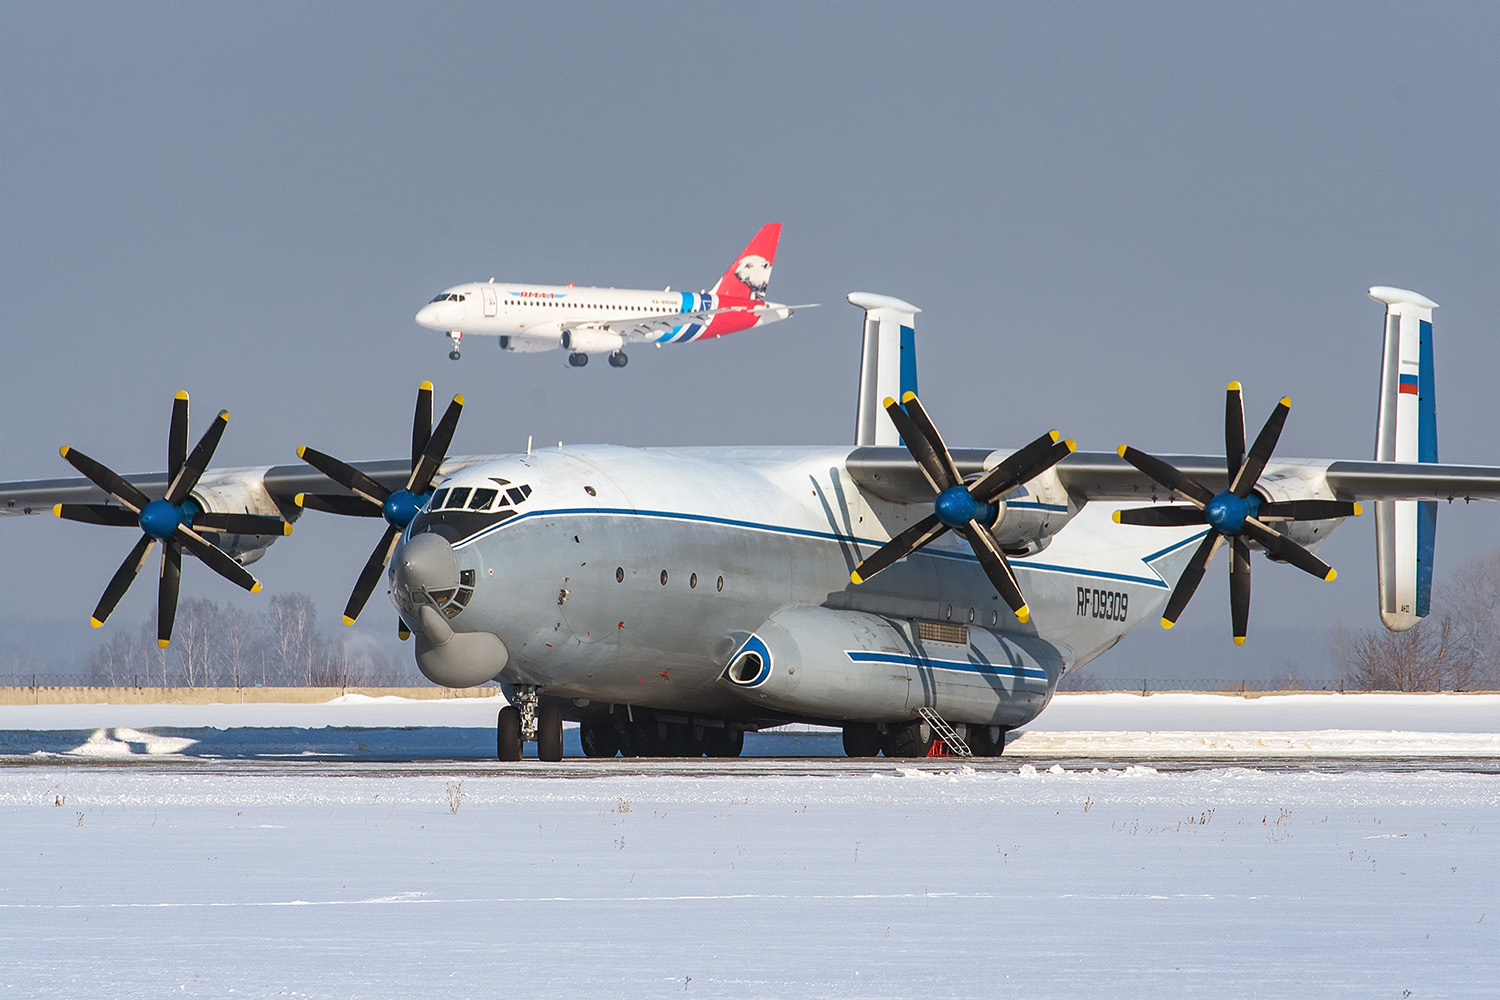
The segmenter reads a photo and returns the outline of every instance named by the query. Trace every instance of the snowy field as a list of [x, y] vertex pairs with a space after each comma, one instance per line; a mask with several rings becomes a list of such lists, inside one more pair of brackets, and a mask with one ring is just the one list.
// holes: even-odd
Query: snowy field
[[[455, 753], [449, 762], [326, 765], [353, 733], [464, 732], [492, 741], [493, 704], [347, 701], [323, 706], [0, 707], [0, 832], [0, 995], [24, 997], [296, 996], [301, 997], [649, 996], [768, 997], [1495, 997], [1500, 967], [1500, 775], [1385, 767], [1377, 760], [1348, 773], [1211, 764], [1190, 769], [1055, 766], [1036, 756], [983, 763], [885, 761], [851, 773], [588, 773], [582, 760], [564, 778]], [[1498, 699], [1320, 696], [1313, 717], [1294, 699], [1092, 696], [1060, 698], [1020, 741], [1143, 731], [1159, 739], [1224, 734], [1241, 741], [1342, 733], [1350, 747], [1393, 731], [1436, 745], [1495, 736]], [[239, 756], [163, 742], [162, 728], [220, 734]], [[277, 730], [291, 756], [301, 738], [318, 759], [276, 762], [253, 730]], [[82, 744], [44, 748], [37, 743], [82, 732]], [[79, 750], [103, 728], [96, 751]]]

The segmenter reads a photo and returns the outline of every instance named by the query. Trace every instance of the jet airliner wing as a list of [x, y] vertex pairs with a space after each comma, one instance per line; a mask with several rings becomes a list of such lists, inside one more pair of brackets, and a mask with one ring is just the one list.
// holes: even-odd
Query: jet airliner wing
[[606, 330], [623, 336], [627, 342], [656, 341], [684, 327], [707, 325], [714, 316], [726, 313], [740, 313], [758, 316], [769, 313], [786, 313], [783, 317], [791, 315], [793, 308], [772, 303], [757, 303], [753, 305], [739, 305], [647, 316], [632, 316], [606, 320], [591, 319], [560, 322], [557, 326], [559, 332], [581, 329]]

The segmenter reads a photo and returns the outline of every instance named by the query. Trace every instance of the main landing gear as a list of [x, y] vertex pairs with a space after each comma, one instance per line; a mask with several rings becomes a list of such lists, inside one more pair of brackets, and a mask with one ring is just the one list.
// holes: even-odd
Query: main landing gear
[[608, 356], [608, 362], [612, 367], [619, 368], [624, 368], [628, 363], [628, 358], [623, 351], [615, 351]]
[[452, 349], [449, 355], [450, 360], [456, 361], [460, 360], [460, 352], [461, 342], [463, 335], [462, 331], [450, 331], [449, 336], [452, 342]]
[[[887, 757], [917, 758], [931, 756], [936, 742], [941, 748], [941, 741], [935, 741], [931, 727], [920, 718], [905, 724], [846, 723], [843, 727], [843, 746], [848, 757], [873, 757], [883, 754]], [[1007, 730], [997, 727], [971, 724], [955, 726], [975, 757], [996, 757], [1002, 755]]]
[[647, 710], [629, 710], [617, 705], [611, 713], [591, 716], [580, 722], [580, 740], [587, 757], [610, 758], [618, 754], [627, 757], [707, 757], [726, 758], [741, 756], [744, 744], [744, 731], [724, 725], [708, 725], [701, 721], [655, 714]]
[[586, 366], [588, 362], [588, 355], [582, 353], [574, 352], [569, 355], [568, 362], [571, 366], [578, 368]]

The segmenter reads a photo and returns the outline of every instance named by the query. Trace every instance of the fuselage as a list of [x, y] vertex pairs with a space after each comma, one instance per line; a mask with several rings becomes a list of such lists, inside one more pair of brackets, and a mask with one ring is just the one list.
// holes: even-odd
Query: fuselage
[[[906, 648], [883, 658], [855, 648], [841, 667], [874, 672], [908, 672], [912, 705], [935, 704], [951, 720], [1013, 727], [1042, 710], [1064, 672], [1091, 659], [1157, 613], [1200, 528], [1169, 531], [1114, 525], [1107, 511], [1082, 510], [1040, 553], [1012, 561], [1033, 610], [1028, 624], [1016, 622], [961, 539], [942, 539], [858, 588], [850, 580], [851, 567], [929, 511], [920, 505], [890, 503], [862, 492], [844, 468], [847, 448], [641, 449], [590, 446], [507, 457], [469, 467], [446, 480], [408, 530], [404, 541], [433, 532], [449, 542], [470, 592], [447, 617], [454, 632], [492, 632], [506, 650], [500, 681], [536, 685], [581, 704], [604, 702], [746, 719], [768, 714], [724, 679], [731, 653], [764, 622], [789, 608], [841, 609], [887, 623]], [[967, 640], [955, 644], [944, 626], [962, 626]]]

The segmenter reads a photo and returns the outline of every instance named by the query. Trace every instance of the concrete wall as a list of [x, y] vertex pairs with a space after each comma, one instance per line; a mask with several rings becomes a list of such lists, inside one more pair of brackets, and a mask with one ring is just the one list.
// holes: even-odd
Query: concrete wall
[[427, 685], [419, 687], [208, 687], [184, 688], [140, 687], [42, 686], [32, 687], [0, 686], [0, 705], [61, 704], [213, 704], [278, 703], [283, 704], [322, 703], [347, 694], [359, 694], [371, 697], [392, 696], [422, 700], [495, 697], [501, 694], [499, 687], [487, 686], [464, 689], [452, 689]]

